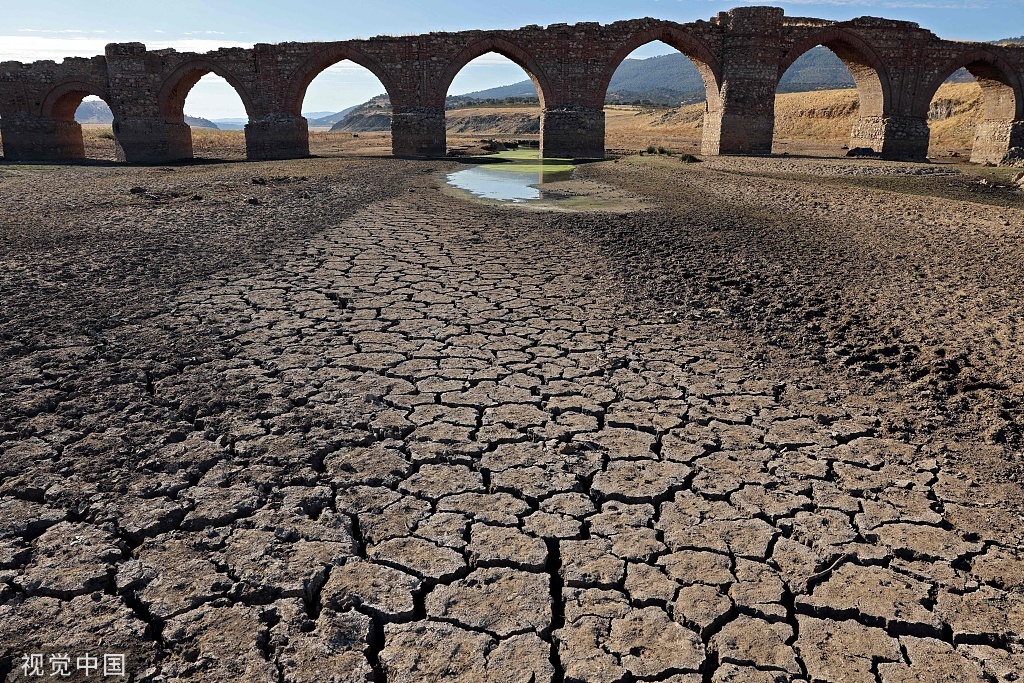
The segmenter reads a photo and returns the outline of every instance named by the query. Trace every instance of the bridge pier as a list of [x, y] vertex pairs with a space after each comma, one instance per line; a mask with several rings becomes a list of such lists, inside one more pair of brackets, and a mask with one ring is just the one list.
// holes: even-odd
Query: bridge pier
[[252, 119], [244, 128], [248, 160], [270, 160], [304, 158], [310, 156], [308, 125], [307, 119], [301, 116], [289, 116], [277, 114], [271, 114]]
[[3, 116], [0, 121], [5, 159], [13, 161], [68, 161], [81, 160], [85, 158], [84, 144], [81, 125], [73, 121], [55, 120], [47, 117], [24, 113]]
[[117, 160], [132, 163], [166, 163], [193, 158], [193, 152], [190, 127], [184, 123], [170, 123], [159, 117], [134, 117], [130, 118], [114, 119], [113, 130], [117, 144]]
[[886, 159], [916, 161], [923, 161], [927, 159], [930, 135], [927, 119], [913, 116], [877, 116], [859, 118], [852, 129], [850, 147], [872, 149]]
[[719, 15], [719, 20], [725, 31], [720, 58], [722, 62], [722, 75], [718, 101], [711, 103], [706, 113], [702, 152], [707, 155], [766, 155], [771, 153], [774, 130], [774, 107], [779, 65], [775, 47], [782, 33], [783, 9], [770, 7], [741, 7]]
[[418, 107], [394, 107], [392, 115], [392, 153], [398, 157], [443, 157], [447, 155], [445, 112], [443, 107], [416, 106]]
[[546, 158], [601, 159], [605, 157], [605, 114], [603, 108], [575, 107], [557, 107], [543, 110], [541, 116], [541, 157]]
[[1015, 147], [1024, 147], [1024, 121], [1013, 121], [987, 120], [979, 123], [976, 128], [971, 161], [975, 163], [990, 163], [997, 164], [1001, 163], [1009, 150]]
[[719, 110], [710, 110], [705, 114], [704, 131], [702, 142], [702, 155], [769, 155], [772, 150], [774, 127], [774, 110], [768, 111], [760, 105], [753, 104], [744, 111], [727, 111], [735, 108], [727, 106]]

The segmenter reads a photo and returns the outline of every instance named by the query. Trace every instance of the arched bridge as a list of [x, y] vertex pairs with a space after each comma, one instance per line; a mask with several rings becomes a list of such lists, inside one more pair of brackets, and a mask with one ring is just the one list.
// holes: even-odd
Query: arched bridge
[[537, 85], [542, 105], [542, 151], [548, 157], [600, 158], [604, 156], [604, 98], [613, 73], [631, 51], [657, 39], [679, 50], [697, 65], [708, 93], [702, 145], [704, 154], [762, 154], [771, 152], [776, 87], [785, 70], [804, 52], [821, 44], [833, 50], [850, 69], [860, 94], [860, 116], [852, 132], [851, 146], [873, 149], [888, 158], [924, 159], [928, 149], [927, 111], [935, 91], [953, 73], [964, 66], [980, 81], [984, 97], [982, 119], [977, 128], [972, 160], [999, 162], [1011, 147], [1024, 146], [1024, 47], [945, 41], [913, 23], [865, 17], [843, 22], [787, 17], [776, 7], [744, 7], [688, 24], [648, 19], [599, 24], [528, 26], [516, 30], [455, 32], [332, 42], [258, 44], [252, 49], [223, 49], [204, 54], [148, 49], [141, 43], [110, 43], [102, 56], [30, 63], [0, 63], [0, 122], [5, 157], [12, 160], [71, 160], [84, 156], [81, 129], [73, 119], [76, 108], [87, 95], [101, 96], [112, 108], [119, 157], [130, 162], [159, 163], [192, 157], [191, 133], [183, 118], [184, 97], [201, 77], [211, 72], [225, 78], [239, 94], [250, 119], [244, 131], [249, 159], [295, 158], [309, 155], [307, 124], [300, 111], [306, 89], [315, 76], [338, 61], [350, 60], [374, 72], [386, 89], [393, 106], [393, 152], [403, 156], [432, 156], [446, 153], [444, 100], [453, 78], [471, 60], [490, 51], [504, 55], [523, 67]]

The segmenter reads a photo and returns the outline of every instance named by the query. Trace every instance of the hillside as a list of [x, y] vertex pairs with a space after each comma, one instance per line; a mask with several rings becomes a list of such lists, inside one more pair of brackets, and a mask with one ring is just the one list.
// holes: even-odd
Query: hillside
[[[847, 142], [859, 110], [858, 93], [851, 88], [808, 92], [779, 94], [776, 98], [775, 134], [778, 139]], [[971, 145], [980, 110], [981, 89], [976, 82], [943, 84], [933, 101], [929, 117], [933, 144], [951, 147], [967, 147]], [[699, 138], [703, 124], [704, 105], [689, 105], [674, 109], [628, 108], [628, 114], [622, 111], [609, 111], [608, 131], [615, 129], [666, 137]]]
[[[103, 100], [88, 100], [82, 102], [75, 114], [75, 119], [79, 124], [98, 125], [110, 125], [113, 121], [113, 115], [108, 105]], [[185, 123], [195, 128], [219, 129], [218, 125], [207, 119], [185, 115]]]
[[[466, 107], [448, 111], [446, 118], [447, 130], [452, 133], [472, 133], [485, 132], [504, 135], [523, 135], [540, 134], [539, 112], [536, 107], [504, 107], [486, 106], [481, 108], [477, 107]], [[357, 108], [331, 128], [331, 132], [355, 133], [389, 131], [391, 124], [391, 111], [387, 96], [380, 96]]]
[[[365, 103], [348, 109], [343, 117], [331, 125], [330, 132], [348, 132], [353, 133], [390, 130], [391, 124], [391, 108], [389, 98], [385, 95], [379, 95]], [[309, 126], [315, 125], [311, 120]]]
[[[681, 52], [644, 59], [625, 59], [615, 72], [609, 85], [608, 102], [613, 103], [647, 100], [653, 104], [695, 103], [704, 99], [704, 86], [700, 75], [693, 63]], [[854, 83], [848, 70], [834, 53], [823, 47], [816, 47], [799, 58], [780, 81], [780, 92], [844, 88], [854, 87]], [[502, 99], [510, 97], [537, 97], [537, 91], [532, 81], [525, 80], [514, 84], [465, 94], [458, 97], [474, 99]]]
[[307, 118], [308, 126], [313, 127], [329, 127], [334, 125], [343, 119], [350, 113], [358, 108], [361, 105], [355, 105], [338, 112], [313, 112], [302, 115]]

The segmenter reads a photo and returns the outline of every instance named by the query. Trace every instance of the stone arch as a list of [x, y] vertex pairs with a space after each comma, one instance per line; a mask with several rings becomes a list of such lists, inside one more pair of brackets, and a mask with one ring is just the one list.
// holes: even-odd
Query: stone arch
[[481, 56], [492, 52], [506, 57], [523, 69], [534, 84], [538, 92], [541, 108], [545, 108], [545, 103], [552, 101], [553, 92], [548, 75], [528, 51], [521, 46], [505, 38], [498, 36], [487, 36], [464, 47], [456, 56], [452, 58], [442, 73], [437, 87], [427, 105], [444, 108], [448, 90], [458, 73], [473, 60]]
[[[47, 92], [40, 103], [40, 113], [45, 121], [53, 148], [50, 153], [56, 161], [74, 161], [86, 159], [85, 144], [82, 127], [75, 119], [76, 111], [86, 96], [97, 96], [109, 105], [109, 95], [105, 85], [83, 80], [72, 80], [58, 83]], [[116, 141], [117, 133], [115, 126], [114, 135]]]
[[635, 50], [651, 42], [660, 41], [679, 51], [692, 61], [698, 70], [705, 86], [708, 109], [714, 111], [720, 110], [721, 72], [720, 63], [711, 48], [700, 38], [686, 31], [667, 24], [663, 24], [649, 29], [634, 33], [615, 50], [601, 75], [594, 95], [595, 101], [587, 104], [594, 107], [603, 107], [611, 79], [621, 63]]
[[835, 53], [851, 73], [857, 88], [860, 101], [860, 118], [881, 117], [889, 114], [891, 103], [891, 92], [889, 76], [882, 61], [874, 49], [858, 36], [849, 30], [842, 27], [831, 27], [822, 31], [814, 33], [799, 41], [785, 56], [780, 64], [777, 79], [777, 84], [797, 59], [814, 47], [823, 46]]
[[394, 80], [385, 68], [376, 60], [348, 44], [333, 44], [311, 55], [292, 72], [284, 106], [286, 113], [296, 117], [301, 117], [302, 104], [309, 86], [318, 75], [328, 68], [342, 61], [348, 60], [368, 70], [376, 76], [393, 102], [397, 91]]
[[109, 105], [109, 97], [106, 86], [85, 81], [69, 81], [58, 84], [49, 91], [42, 100], [40, 113], [45, 117], [58, 121], [73, 122], [77, 109], [86, 96], [97, 96]]
[[950, 76], [961, 68], [965, 68], [975, 77], [982, 90], [982, 119], [988, 121], [1019, 121], [1024, 119], [1024, 96], [1021, 79], [1010, 65], [996, 53], [984, 48], [978, 47], [960, 54], [940, 67], [932, 81], [927, 84], [915, 101], [913, 114], [922, 118], [927, 117], [931, 102], [939, 88]]
[[189, 93], [199, 80], [211, 73], [221, 77], [230, 84], [239, 96], [250, 120], [254, 115], [255, 111], [251, 95], [243, 83], [231, 72], [206, 59], [193, 59], [181, 64], [164, 79], [158, 98], [159, 111], [165, 122], [173, 124], [184, 124], [184, 104]]

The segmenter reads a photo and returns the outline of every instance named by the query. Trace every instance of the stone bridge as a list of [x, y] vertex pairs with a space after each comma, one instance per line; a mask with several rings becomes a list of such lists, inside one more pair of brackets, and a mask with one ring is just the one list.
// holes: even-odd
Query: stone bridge
[[851, 133], [851, 147], [871, 148], [887, 158], [925, 159], [929, 145], [928, 108], [937, 88], [962, 66], [975, 75], [983, 90], [983, 115], [976, 131], [972, 161], [999, 162], [1011, 147], [1024, 146], [1024, 47], [945, 41], [913, 23], [865, 17], [843, 22], [787, 17], [779, 7], [744, 7], [688, 24], [650, 19], [524, 27], [516, 30], [455, 32], [332, 42], [257, 44], [251, 49], [230, 48], [202, 54], [147, 49], [142, 43], [110, 43], [102, 56], [30, 63], [0, 63], [0, 127], [5, 155], [8, 160], [72, 160], [84, 157], [81, 128], [73, 119], [79, 103], [90, 94], [104, 99], [112, 110], [119, 158], [134, 163], [163, 163], [192, 157], [191, 132], [183, 117], [184, 98], [199, 79], [210, 72], [225, 78], [238, 92], [250, 119], [244, 130], [249, 159], [297, 158], [309, 155], [307, 123], [300, 113], [306, 88], [319, 73], [337, 62], [350, 59], [378, 76], [393, 105], [393, 153], [403, 156], [437, 156], [446, 154], [445, 99], [452, 80], [468, 62], [490, 51], [504, 55], [522, 67], [536, 84], [542, 105], [541, 145], [547, 157], [602, 158], [605, 151], [604, 101], [609, 82], [618, 65], [636, 48], [659, 39], [693, 60], [703, 77], [707, 98], [702, 147], [704, 154], [767, 154], [772, 148], [775, 91], [782, 75], [801, 54], [821, 44], [835, 52], [852, 72], [860, 96], [860, 116]]

